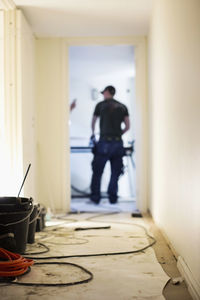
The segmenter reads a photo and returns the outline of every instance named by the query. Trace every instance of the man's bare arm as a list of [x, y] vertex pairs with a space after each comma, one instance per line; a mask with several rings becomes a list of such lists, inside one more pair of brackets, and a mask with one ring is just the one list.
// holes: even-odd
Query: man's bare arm
[[130, 121], [129, 116], [126, 116], [124, 119], [125, 127], [122, 132], [122, 134], [123, 134], [129, 130], [130, 128]]
[[93, 135], [95, 131], [95, 127], [98, 116], [94, 115], [92, 119], [92, 126], [91, 124], [92, 130], [92, 135]]

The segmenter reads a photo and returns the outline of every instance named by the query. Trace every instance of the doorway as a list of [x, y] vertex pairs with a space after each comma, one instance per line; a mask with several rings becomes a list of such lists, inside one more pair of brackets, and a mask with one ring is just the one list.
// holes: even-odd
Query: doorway
[[[101, 190], [102, 200], [99, 206], [91, 206], [88, 201], [90, 192], [90, 184], [92, 172], [91, 167], [93, 156], [88, 146], [91, 134], [91, 120], [96, 104], [103, 99], [100, 92], [106, 85], [113, 85], [116, 89], [115, 99], [121, 102], [127, 106], [130, 114], [131, 128], [123, 137], [125, 150], [134, 147], [135, 137], [135, 73], [136, 75], [134, 56], [134, 45], [97, 45], [95, 46], [69, 46], [69, 79], [71, 111], [70, 116], [70, 140], [71, 154], [70, 158], [71, 164], [71, 210], [92, 211], [96, 211], [110, 209], [106, 192], [109, 181], [110, 173], [110, 166], [109, 161], [106, 165], [101, 182]], [[124, 174], [120, 177], [119, 184], [119, 201], [115, 208], [125, 211], [132, 211], [136, 206], [135, 202], [136, 198], [136, 180], [135, 155], [134, 151], [126, 151], [127, 155], [123, 157], [124, 169]], [[99, 129], [96, 130], [98, 140]]]

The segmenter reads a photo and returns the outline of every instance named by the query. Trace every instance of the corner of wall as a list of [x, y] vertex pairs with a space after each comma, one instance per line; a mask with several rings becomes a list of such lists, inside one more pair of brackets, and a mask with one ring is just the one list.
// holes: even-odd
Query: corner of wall
[[188, 289], [194, 300], [199, 300], [200, 298], [200, 285], [195, 279], [191, 271], [188, 266], [184, 260], [181, 256], [178, 256], [177, 266], [188, 287]]

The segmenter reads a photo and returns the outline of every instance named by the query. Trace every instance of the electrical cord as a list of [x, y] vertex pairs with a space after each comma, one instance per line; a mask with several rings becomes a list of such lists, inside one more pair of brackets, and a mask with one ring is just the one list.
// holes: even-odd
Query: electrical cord
[[6, 278], [14, 277], [25, 274], [27, 272], [28, 268], [34, 264], [34, 261], [30, 259], [25, 258], [19, 254], [16, 254], [9, 251], [3, 248], [0, 248], [0, 258], [4, 261], [0, 261], [0, 277]]
[[[147, 237], [154, 241], [154, 245], [156, 243], [156, 239], [148, 233], [147, 229], [143, 225], [134, 223], [124, 222], [117, 222], [109, 221], [109, 223], [115, 224], [129, 225], [133, 226], [131, 225], [139, 227], [143, 229]], [[113, 214], [117, 214], [119, 212], [109, 212], [111, 213], [107, 213], [97, 214], [97, 215], [86, 218], [87, 221], [93, 221], [93, 219], [95, 219], [99, 217], [113, 215]], [[107, 221], [99, 221], [97, 222], [104, 223], [108, 223]]]
[[[76, 187], [73, 185], [71, 185], [71, 188], [76, 192], [82, 195], [72, 195], [72, 198], [81, 198], [90, 197], [91, 195], [91, 193], [84, 191], [86, 190], [81, 190]], [[101, 192], [101, 198], [108, 198], [108, 196], [107, 192]]]
[[[81, 254], [74, 255], [60, 256], [50, 256], [44, 257], [46, 256], [40, 257], [29, 257], [29, 256], [26, 258], [33, 259], [40, 259], [44, 260], [53, 259], [64, 259], [75, 258], [92, 257], [111, 256], [121, 255], [125, 255], [138, 253], [143, 252], [147, 249], [151, 247], [156, 243], [156, 239], [148, 233], [147, 229], [143, 226], [138, 224], [133, 223], [121, 222], [112, 222], [110, 220], [109, 223], [118, 224], [122, 224], [126, 225], [135, 226], [139, 227], [143, 229], [146, 235], [152, 242], [151, 242], [147, 245], [139, 249], [135, 250], [126, 251], [112, 252], [101, 253]], [[107, 215], [111, 215], [119, 213], [117, 212], [111, 212], [109, 213], [100, 214], [93, 216], [89, 217], [84, 220], [89, 221], [91, 221], [96, 218], [101, 217]], [[97, 221], [99, 222], [108, 223], [109, 222], [104, 221]]]
[[[89, 242], [90, 241], [84, 238], [78, 238], [74, 236], [74, 234], [70, 236], [68, 234], [67, 237], [68, 239], [72, 239], [80, 241], [81, 242], [69, 243], [59, 242], [51, 241], [51, 239], [56, 239], [57, 237], [59, 238], [61, 234], [59, 232], [58, 236], [56, 236], [57, 232], [55, 232], [59, 229], [65, 228], [63, 227], [58, 227], [60, 228], [55, 228], [47, 233], [53, 234], [50, 236], [46, 234], [44, 237], [40, 237], [39, 240], [45, 241], [47, 244], [60, 245], [78, 245], [85, 244]], [[34, 254], [39, 254], [45, 253], [49, 251], [50, 250], [45, 244], [39, 243], [38, 244], [42, 245], [44, 247], [48, 248], [48, 251], [35, 253]], [[34, 253], [26, 253], [26, 255], [34, 255], [32, 254]], [[64, 232], [63, 234], [65, 237], [66, 232]]]
[[153, 241], [154, 242], [152, 242], [146, 246], [142, 248], [135, 250], [128, 251], [114, 252], [103, 253], [87, 254], [72, 255], [64, 256], [60, 256], [36, 257], [32, 257], [26, 256], [26, 258], [33, 259], [39, 259], [43, 260], [54, 259], [61, 259], [76, 258], [93, 257], [109, 256], [124, 255], [133, 254], [141, 252], [143, 252], [147, 249], [153, 246], [156, 242], [157, 241], [153, 238], [152, 237]]
[[[74, 255], [60, 256], [38, 257], [24, 257], [30, 262], [32, 258], [33, 259], [41, 260], [56, 259], [74, 258], [87, 257], [112, 256], [115, 255], [124, 255], [137, 253], [142, 252], [155, 244], [156, 242], [155, 238], [150, 235], [145, 227], [139, 224], [124, 222], [117, 222], [109, 221], [109, 223], [118, 224], [124, 224], [126, 225], [137, 226], [143, 229], [147, 237], [153, 241], [146, 246], [140, 249], [128, 251], [114, 252], [106, 253], [86, 254]], [[27, 286], [69, 286], [87, 283], [93, 279], [93, 275], [92, 272], [81, 266], [73, 263], [63, 262], [38, 262], [34, 264], [37, 265], [52, 265], [56, 264], [61, 265], [68, 265], [73, 266], [83, 271], [90, 276], [86, 279], [79, 281], [70, 282], [64, 283], [46, 283], [28, 282], [30, 283], [15, 281], [17, 280], [10, 281], [11, 284]], [[89, 217], [84, 220], [88, 221], [92, 221], [91, 222], [95, 219], [107, 215], [105, 216], [116, 214], [119, 212], [110, 212], [108, 213], [103, 213], [93, 216]], [[30, 271], [30, 266], [26, 269], [25, 273], [26, 272]], [[108, 221], [97, 221], [104, 223]], [[49, 250], [47, 246], [45, 247]], [[35, 252], [33, 255], [36, 254]]]
[[[2, 277], [0, 281], [0, 282], [4, 283], [8, 283], [17, 285], [30, 286], [69, 286], [87, 283], [93, 279], [93, 273], [88, 270], [80, 265], [72, 263], [66, 262], [48, 262], [34, 263], [34, 261], [30, 259], [28, 259], [18, 254], [13, 253], [5, 249], [1, 248], [0, 249], [0, 258], [4, 261], [0, 261], [0, 277]], [[75, 267], [89, 275], [89, 277], [83, 280], [64, 283], [33, 283], [21, 282], [17, 281], [17, 278], [30, 272], [31, 268], [29, 267], [33, 265], [67, 265]]]
[[35, 255], [42, 254], [46, 253], [50, 251], [49, 247], [42, 243], [37, 243], [36, 247], [38, 245], [39, 246], [43, 246], [41, 247], [45, 248], [45, 250], [38, 252], [25, 252], [24, 255]]
[[63, 283], [47, 283], [27, 282], [11, 281], [10, 284], [28, 286], [46, 286], [50, 287], [61, 286], [72, 286], [86, 283], [90, 282], [93, 278], [93, 273], [82, 266], [74, 263], [64, 262], [39, 262], [41, 263], [36, 263], [33, 265], [67, 265], [75, 267], [80, 270], [89, 275], [89, 277], [85, 279], [78, 281], [69, 282]]
[[59, 245], [80, 245], [89, 243], [89, 240], [84, 238], [79, 238], [71, 237], [71, 239], [73, 239], [82, 241], [83, 242], [68, 243], [57, 242], [47, 241], [48, 244]]
[[90, 196], [90, 193], [85, 192], [87, 191], [81, 190], [77, 188], [73, 185], [71, 185], [71, 188], [76, 192], [86, 196]]

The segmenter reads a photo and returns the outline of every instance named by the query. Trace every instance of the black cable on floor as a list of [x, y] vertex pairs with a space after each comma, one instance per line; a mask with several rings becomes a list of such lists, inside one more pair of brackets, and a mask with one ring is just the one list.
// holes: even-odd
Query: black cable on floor
[[[104, 213], [103, 211], [103, 213], [99, 213], [95, 215], [88, 217], [84, 220], [88, 221], [92, 221], [92, 220], [100, 217], [105, 216], [113, 215], [121, 213], [122, 211], [115, 210], [113, 211], [109, 211]], [[97, 221], [100, 222], [104, 223], [107, 221]], [[118, 223], [117, 221], [116, 224]]]
[[73, 185], [71, 185], [71, 188], [78, 193], [79, 193], [85, 196], [85, 197], [89, 197], [91, 194], [86, 192], [86, 191], [78, 189], [78, 188]]
[[38, 252], [25, 252], [24, 255], [35, 255], [42, 254], [46, 253], [50, 251], [49, 247], [42, 243], [37, 243], [38, 246], [43, 246], [41, 247], [45, 248], [45, 250]]
[[[109, 221], [109, 223], [121, 224], [129, 225], [133, 226], [137, 226], [143, 229], [147, 237], [151, 239], [152, 241], [151, 243], [144, 247], [136, 250], [127, 251], [115, 252], [88, 254], [71, 255], [65, 256], [58, 256], [38, 257], [31, 257], [29, 256], [25, 258], [34, 259], [40, 259], [44, 260], [53, 259], [61, 259], [75, 258], [92, 257], [109, 256], [124, 255], [133, 254], [137, 253], [142, 252], [147, 249], [151, 247], [156, 243], [156, 239], [148, 233], [147, 229], [143, 226], [138, 224], [122, 222], [111, 222]], [[87, 221], [92, 221], [92, 219], [96, 218], [101, 216], [110, 215], [116, 214], [116, 212], [109, 212], [111, 213], [104, 214], [100, 214], [90, 217], [86, 218]], [[97, 221], [100, 222], [104, 222], [108, 223], [108, 222], [104, 221]]]
[[68, 243], [57, 242], [47, 241], [48, 244], [59, 245], [67, 245], [71, 246], [76, 245], [80, 245], [89, 243], [89, 240], [84, 238], [78, 238], [72, 237], [68, 239], [70, 239], [79, 240], [83, 242]]
[[[143, 229], [147, 237], [151, 239], [152, 241], [153, 239], [153, 243], [152, 246], [156, 243], [156, 239], [148, 233], [147, 229], [142, 225], [140, 224], [125, 222], [121, 222], [105, 221], [99, 221], [97, 222], [104, 223], [108, 223], [108, 222], [113, 224], [117, 224], [128, 225], [135, 226], [139, 227]], [[117, 212], [107, 212], [109, 213], [104, 213], [98, 214], [94, 216], [89, 217], [84, 220], [88, 221], [91, 221], [99, 217], [112, 215], [117, 214], [119, 213]]]
[[[91, 193], [84, 191], [86, 190], [81, 190], [73, 185], [71, 185], [72, 190], [73, 190], [81, 195], [73, 195], [72, 193], [71, 197], [74, 198], [90, 198], [91, 194]], [[108, 198], [108, 193], [106, 192], [101, 192], [101, 198]]]
[[[28, 257], [26, 258], [42, 260], [53, 259], [77, 258], [84, 257], [91, 257], [108, 256], [125, 255], [137, 253], [142, 252], [147, 249], [151, 247], [156, 243], [156, 239], [148, 233], [147, 229], [143, 226], [142, 225], [124, 222], [115, 222], [109, 221], [110, 223], [119, 224], [131, 225], [132, 226], [137, 226], [143, 229], [147, 237], [151, 239], [152, 241], [151, 243], [144, 247], [140, 249], [129, 251], [115, 252], [107, 253], [85, 254], [76, 255], [60, 256], [38, 257]], [[93, 275], [90, 271], [79, 265], [71, 263], [61, 262], [42, 262], [40, 263], [35, 263], [36, 265], [49, 264], [65, 264], [69, 265], [74, 266], [82, 270], [90, 276], [86, 279], [81, 281], [77, 281], [68, 283], [53, 283], [55, 284], [47, 283], [25, 283], [13, 281], [11, 282], [12, 284], [30, 286], [69, 286], [87, 283], [93, 279]], [[99, 217], [107, 215], [112, 215], [117, 213], [119, 212], [110, 212], [108, 213], [103, 213], [93, 216], [86, 218], [86, 221], [91, 221]], [[104, 223], [108, 221], [97, 221]]]
[[88, 270], [80, 265], [72, 263], [66, 262], [42, 262], [40, 263], [36, 263], [33, 265], [69, 265], [77, 268], [83, 271], [87, 274], [89, 275], [89, 277], [83, 280], [71, 282], [61, 283], [31, 283], [15, 281], [11, 281], [10, 284], [28, 286], [46, 286], [50, 287], [61, 286], [70, 286], [82, 284], [90, 282], [93, 278], [93, 273]]
[[156, 242], [156, 241], [153, 237], [153, 242], [144, 247], [140, 249], [128, 251], [116, 252], [103, 253], [89, 254], [72, 255], [66, 256], [58, 256], [40, 257], [33, 257], [27, 256], [24, 258], [33, 259], [39, 259], [43, 260], [54, 259], [60, 259], [77, 258], [92, 257], [109, 256], [124, 255], [133, 254], [137, 253], [142, 252], [147, 249], [153, 246]]
[[[48, 244], [59, 245], [80, 245], [89, 243], [89, 240], [84, 238], [80, 238], [73, 236], [66, 236], [70, 239], [73, 239], [78, 241], [80, 242], [70, 243], [63, 243], [51, 241], [54, 237], [58, 237], [54, 235], [53, 234], [55, 233], [59, 230], [63, 229], [62, 225], [66, 222], [63, 223], [56, 226], [58, 227], [52, 226], [53, 228], [52, 229], [50, 225], [49, 227], [51, 228], [45, 228], [45, 231], [43, 231], [47, 234], [43, 237], [40, 237], [39, 240], [46, 240], [47, 245]], [[49, 251], [44, 251], [46, 252], [30, 253], [25, 253], [25, 255], [29, 255], [40, 254], [48, 252]], [[66, 224], [70, 224], [74, 223], [79, 222], [79, 221], [75, 219], [71, 219], [69, 220], [73, 220], [73, 222], [67, 223]], [[39, 243], [37, 244], [42, 246], [48, 248], [50, 252], [50, 250], [45, 244]], [[66, 220], [68, 221], [69, 219], [64, 219], [66, 218], [59, 217], [59, 220]], [[52, 234], [52, 236], [49, 237], [48, 234]], [[59, 237], [61, 236], [57, 236]]]

